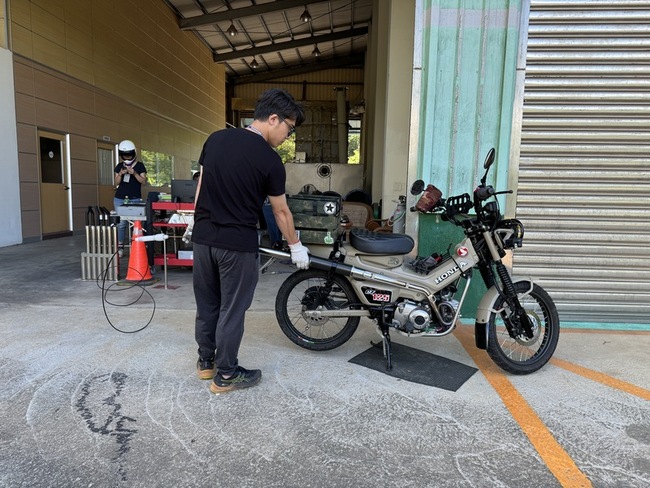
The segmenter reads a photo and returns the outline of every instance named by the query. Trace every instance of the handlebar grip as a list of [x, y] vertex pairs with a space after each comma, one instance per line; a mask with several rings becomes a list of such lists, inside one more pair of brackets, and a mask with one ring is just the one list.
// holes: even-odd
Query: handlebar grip
[[485, 200], [494, 195], [495, 191], [493, 187], [489, 186], [485, 187], [482, 186], [477, 188], [475, 193], [477, 198], [480, 200]]

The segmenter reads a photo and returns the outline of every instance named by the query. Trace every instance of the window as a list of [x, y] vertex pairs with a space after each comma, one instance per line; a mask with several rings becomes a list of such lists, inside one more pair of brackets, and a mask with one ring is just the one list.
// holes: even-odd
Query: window
[[98, 146], [98, 151], [97, 155], [99, 184], [106, 186], [114, 186], [114, 169], [116, 165], [115, 156], [116, 152], [114, 146], [110, 144], [104, 144], [100, 143]]
[[62, 141], [45, 137], [40, 137], [40, 151], [41, 173], [41, 181], [44, 183], [64, 183], [64, 172], [63, 161], [61, 155]]
[[200, 170], [201, 170], [198, 160], [191, 160], [191, 167], [190, 171], [193, 179], [198, 178], [197, 174], [200, 174]]
[[349, 123], [348, 136], [348, 164], [360, 164], [360, 145], [361, 123], [361, 119], [351, 119], [347, 122]]
[[141, 158], [146, 167], [148, 180], [149, 185], [156, 187], [163, 186], [169, 186], [171, 183], [173, 172], [173, 155], [171, 155], [142, 149], [141, 154]]

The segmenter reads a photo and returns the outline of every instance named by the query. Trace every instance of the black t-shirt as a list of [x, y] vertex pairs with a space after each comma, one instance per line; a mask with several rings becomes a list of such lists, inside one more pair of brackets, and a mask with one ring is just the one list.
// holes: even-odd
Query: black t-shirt
[[[127, 174], [124, 174], [120, 183], [115, 193], [115, 197], [123, 199], [127, 197], [130, 199], [137, 199], [141, 198], [141, 184], [134, 175], [129, 175], [130, 177], [128, 182], [124, 181]], [[146, 166], [141, 162], [139, 161], [134, 164], [134, 172], [138, 174], [146, 173]], [[116, 165], [114, 172], [119, 173], [122, 169], [128, 167], [121, 162]]]
[[195, 205], [194, 224], [192, 236], [193, 241], [200, 244], [236, 251], [255, 252], [258, 248], [257, 225], [264, 201], [267, 196], [279, 196], [285, 193], [286, 172], [279, 155], [259, 134], [246, 129], [237, 128], [218, 131], [210, 135], [205, 143], [199, 160], [202, 176], [200, 193]]

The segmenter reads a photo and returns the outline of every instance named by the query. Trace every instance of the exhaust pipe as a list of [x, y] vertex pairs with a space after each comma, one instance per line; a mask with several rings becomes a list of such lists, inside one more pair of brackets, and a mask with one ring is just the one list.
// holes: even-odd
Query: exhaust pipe
[[[309, 255], [309, 266], [320, 270], [329, 271], [333, 271], [338, 274], [346, 276], [351, 276], [353, 273], [354, 267], [335, 262], [325, 259]], [[270, 256], [281, 259], [290, 259], [291, 255], [290, 253], [267, 248], [260, 247], [259, 251]]]
[[[320, 270], [329, 271], [345, 276], [351, 276], [356, 279], [372, 281], [398, 286], [404, 288], [419, 291], [429, 298], [430, 292], [426, 288], [404, 281], [395, 279], [381, 274], [363, 270], [358, 268], [315, 256], [309, 255], [309, 266]], [[259, 251], [264, 254], [277, 258], [284, 259], [291, 259], [290, 253], [276, 250], [268, 248], [260, 247]]]

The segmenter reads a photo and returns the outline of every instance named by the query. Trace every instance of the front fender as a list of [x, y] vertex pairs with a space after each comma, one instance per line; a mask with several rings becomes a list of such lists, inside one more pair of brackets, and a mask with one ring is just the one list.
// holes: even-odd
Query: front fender
[[[477, 348], [486, 350], [488, 342], [488, 324], [491, 313], [495, 312], [494, 305], [499, 295], [498, 289], [494, 286], [491, 286], [483, 296], [477, 308], [476, 314], [475, 331], [475, 339]], [[529, 284], [529, 291], [532, 290], [534, 283], [530, 278], [524, 277], [513, 277], [511, 279], [513, 283], [526, 282]]]

